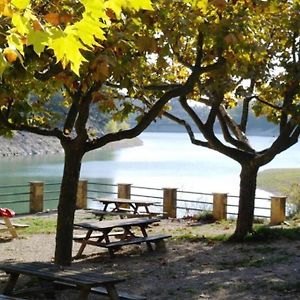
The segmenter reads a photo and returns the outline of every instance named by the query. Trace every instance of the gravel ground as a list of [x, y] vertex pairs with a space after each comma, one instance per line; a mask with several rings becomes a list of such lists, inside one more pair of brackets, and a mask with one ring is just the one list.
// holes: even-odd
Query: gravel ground
[[[166, 248], [149, 253], [144, 246], [131, 246], [125, 247], [118, 253], [114, 259], [110, 259], [106, 250], [87, 245], [83, 259], [74, 260], [73, 267], [83, 269], [93, 270], [97, 272], [111, 274], [127, 279], [124, 283], [119, 284], [117, 288], [145, 296], [148, 300], [187, 299], [266, 299], [270, 300], [283, 299], [300, 299], [300, 241], [279, 240], [274, 242], [264, 243], [251, 243], [237, 244], [218, 242], [199, 237], [217, 233], [228, 233], [234, 229], [234, 224], [230, 223], [215, 225], [210, 224], [195, 226], [186, 220], [162, 220], [158, 226], [153, 226], [149, 232], [172, 233], [173, 237], [167, 241]], [[10, 262], [39, 261], [52, 261], [55, 247], [55, 234], [44, 234], [24, 235], [20, 230], [20, 238], [12, 240], [1, 239], [0, 245], [1, 263]], [[75, 294], [63, 292], [58, 295], [58, 299], [74, 299]], [[0, 288], [2, 288], [7, 279], [5, 273], [0, 273]], [[32, 285], [25, 277], [20, 281], [20, 285]], [[189, 236], [189, 240], [176, 238], [183, 235]], [[48, 299], [41, 295], [29, 299]], [[78, 248], [78, 244], [74, 244], [74, 256]], [[89, 299], [102, 299], [101, 296], [93, 296]], [[81, 220], [85, 215], [79, 214], [76, 219]], [[54, 215], [45, 217], [56, 217]]]

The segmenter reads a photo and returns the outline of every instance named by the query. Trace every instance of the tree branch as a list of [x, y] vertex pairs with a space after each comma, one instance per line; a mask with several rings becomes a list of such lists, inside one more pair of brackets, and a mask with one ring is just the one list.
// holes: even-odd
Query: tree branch
[[86, 152], [102, 147], [111, 142], [118, 141], [124, 139], [129, 139], [137, 136], [147, 128], [150, 124], [157, 116], [161, 111], [167, 102], [172, 99], [178, 97], [183, 94], [188, 94], [192, 89], [188, 86], [182, 86], [167, 92], [158, 100], [146, 114], [142, 117], [140, 121], [136, 126], [132, 128], [127, 130], [123, 130], [115, 133], [110, 133], [86, 143]]
[[[226, 110], [223, 105], [220, 105], [218, 115], [218, 119], [220, 123], [225, 141], [226, 141], [236, 147], [236, 148], [244, 150], [244, 151], [254, 153], [255, 151], [250, 145], [248, 139], [240, 129], [239, 127], [231, 117]], [[229, 128], [237, 138], [237, 139], [233, 138], [231, 134], [230, 133]]]
[[208, 143], [195, 138], [194, 133], [190, 125], [184, 120], [179, 118], [168, 112], [164, 112], [163, 115], [169, 119], [179, 124], [180, 125], [184, 126], [189, 136], [191, 143], [198, 146], [202, 146], [208, 148], [209, 148], [209, 144]]
[[296, 120], [292, 118], [287, 124], [278, 137], [269, 148], [258, 152], [259, 156], [257, 158], [258, 162], [259, 160], [260, 165], [263, 165], [268, 163], [278, 154], [286, 150], [298, 142], [298, 139], [300, 135], [300, 128]]
[[50, 65], [49, 65], [47, 69], [43, 70], [42, 72], [38, 71], [36, 71], [34, 75], [36, 79], [41, 81], [45, 81], [49, 80], [49, 79], [63, 71], [63, 68], [61, 64], [59, 63], [54, 63]]

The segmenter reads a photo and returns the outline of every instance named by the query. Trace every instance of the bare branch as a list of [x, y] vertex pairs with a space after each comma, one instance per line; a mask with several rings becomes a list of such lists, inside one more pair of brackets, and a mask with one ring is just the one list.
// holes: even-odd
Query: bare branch
[[[236, 123], [231, 117], [226, 110], [223, 105], [220, 105], [218, 115], [218, 119], [220, 123], [222, 129], [223, 135], [226, 141], [239, 149], [241, 149], [248, 152], [254, 153], [255, 151], [250, 145], [248, 140], [247, 138]], [[237, 139], [233, 138], [231, 134], [230, 133], [229, 128], [237, 138]]]
[[270, 147], [259, 152], [258, 151], [259, 157], [258, 155], [257, 159], [261, 165], [267, 164], [268, 163], [278, 154], [286, 150], [292, 146], [293, 145], [297, 143], [300, 135], [300, 128], [298, 124], [296, 119], [293, 118], [289, 120], [289, 121], [285, 127], [280, 133], [280, 134]]
[[129, 139], [137, 136], [146, 129], [162, 110], [166, 103], [170, 100], [174, 98], [178, 97], [183, 94], [188, 94], [192, 89], [188, 86], [181, 86], [180, 88], [174, 89], [165, 93], [151, 108], [141, 119], [139, 123], [134, 127], [130, 129], [121, 131], [114, 133], [110, 133], [103, 136], [99, 138], [93, 140], [87, 143], [86, 147], [86, 151], [90, 151], [101, 147], [111, 142], [116, 141], [123, 139]]
[[192, 144], [209, 148], [209, 146], [208, 142], [205, 142], [195, 138], [194, 132], [193, 131], [190, 125], [184, 120], [179, 118], [168, 112], [164, 112], [163, 115], [169, 119], [179, 124], [180, 125], [184, 126], [189, 136], [190, 140]]
[[278, 106], [268, 102], [264, 100], [258, 96], [256, 95], [252, 95], [254, 96], [248, 97], [247, 98], [249, 101], [255, 98], [255, 99], [264, 104], [274, 109], [278, 110], [282, 110], [283, 108], [283, 106]]

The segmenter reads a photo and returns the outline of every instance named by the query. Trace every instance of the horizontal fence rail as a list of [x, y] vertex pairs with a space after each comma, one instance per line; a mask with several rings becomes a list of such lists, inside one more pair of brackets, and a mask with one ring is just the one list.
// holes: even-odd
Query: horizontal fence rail
[[[175, 217], [194, 216], [203, 213], [212, 213], [215, 219], [235, 218], [238, 213], [238, 203], [239, 197], [235, 195], [216, 193], [208, 193], [193, 191], [179, 190], [175, 188], [157, 188], [153, 187], [137, 186], [129, 184], [113, 184], [94, 181], [80, 180], [78, 185], [77, 198], [77, 208], [101, 208], [100, 204], [95, 199], [101, 197], [113, 197], [139, 199], [151, 199], [156, 201], [152, 212], [162, 213], [170, 217]], [[40, 181], [34, 181], [27, 184], [16, 185], [0, 186], [0, 207], [8, 207], [13, 209], [19, 213], [33, 213], [50, 209], [56, 209], [60, 192], [60, 182], [54, 182], [45, 183]], [[270, 218], [272, 223], [276, 223], [281, 222], [285, 219], [286, 197], [271, 197], [269, 198], [257, 197], [255, 201], [255, 217], [260, 218]]]

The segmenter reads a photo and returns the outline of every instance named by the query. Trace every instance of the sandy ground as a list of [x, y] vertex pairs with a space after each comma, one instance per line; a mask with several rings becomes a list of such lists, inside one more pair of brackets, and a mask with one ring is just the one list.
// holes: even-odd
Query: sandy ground
[[[114, 259], [109, 258], [107, 251], [93, 246], [88, 246], [84, 252], [84, 258], [73, 261], [73, 267], [92, 270], [102, 273], [112, 274], [126, 279], [124, 283], [119, 284], [117, 288], [145, 296], [148, 300], [187, 299], [287, 299], [300, 299], [300, 241], [279, 240], [274, 242], [264, 243], [252, 243], [236, 244], [212, 241], [202, 237], [210, 234], [231, 232], [234, 228], [234, 224], [228, 223], [216, 225], [209, 224], [196, 226], [187, 220], [162, 220], [158, 226], [153, 226], [149, 233], [160, 232], [172, 234], [173, 238], [166, 241], [166, 248], [150, 252], [143, 246], [128, 246], [119, 251]], [[55, 247], [55, 234], [44, 234], [24, 235], [20, 230], [20, 238], [8, 241], [3, 239], [0, 243], [0, 257], [1, 263], [31, 261], [52, 261]], [[74, 293], [64, 292], [58, 295], [58, 299], [75, 299]], [[6, 273], [0, 273], [0, 288], [2, 288], [7, 279]], [[32, 285], [25, 276], [20, 282], [20, 285]], [[47, 299], [42, 294], [29, 299]], [[100, 296], [91, 296], [90, 299], [107, 299]], [[75, 255], [79, 245], [75, 243], [73, 251]], [[181, 238], [187, 236], [188, 240]], [[82, 220], [82, 215], [78, 218]]]

